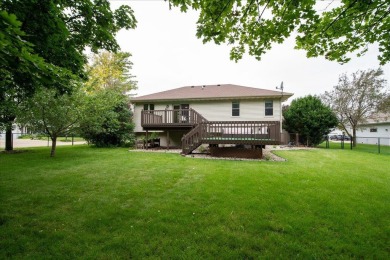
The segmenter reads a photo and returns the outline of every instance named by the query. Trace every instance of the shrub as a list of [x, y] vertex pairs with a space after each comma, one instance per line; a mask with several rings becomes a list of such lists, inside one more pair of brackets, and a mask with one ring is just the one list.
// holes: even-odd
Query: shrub
[[135, 138], [133, 133], [134, 125], [132, 122], [132, 113], [129, 107], [128, 100], [126, 96], [108, 90], [106, 91], [100, 92], [90, 97], [85, 108], [84, 118], [80, 125], [80, 135], [90, 143], [99, 147], [122, 146], [133, 146]]
[[338, 123], [337, 117], [328, 106], [324, 105], [318, 97], [309, 95], [305, 97], [293, 100], [289, 108], [285, 109], [283, 113], [284, 119], [283, 128], [291, 133], [300, 133], [301, 141], [311, 146], [316, 146], [323, 140], [323, 136], [328, 134], [332, 128], [334, 128]]

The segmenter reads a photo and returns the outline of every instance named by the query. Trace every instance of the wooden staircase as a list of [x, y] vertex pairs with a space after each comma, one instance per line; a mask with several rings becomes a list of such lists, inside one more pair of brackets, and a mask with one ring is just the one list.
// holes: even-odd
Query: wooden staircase
[[280, 129], [280, 121], [209, 121], [205, 119], [198, 122], [190, 132], [183, 136], [182, 141], [182, 154], [188, 155], [202, 144], [219, 145], [219, 144], [240, 145], [250, 145], [253, 147], [261, 145], [279, 145], [281, 140]]
[[202, 124], [197, 124], [192, 130], [182, 137], [182, 154], [187, 155], [189, 154], [197, 148], [202, 144], [202, 128], [203, 128]]
[[202, 144], [202, 134], [204, 126], [201, 124], [209, 121], [200, 114], [194, 110], [192, 110], [194, 114], [195, 112], [197, 121], [192, 130], [182, 137], [182, 154], [187, 155], [189, 154], [197, 148]]

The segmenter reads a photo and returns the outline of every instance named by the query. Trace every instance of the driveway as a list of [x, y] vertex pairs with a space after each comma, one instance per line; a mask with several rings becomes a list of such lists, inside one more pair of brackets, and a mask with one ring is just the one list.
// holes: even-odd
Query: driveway
[[[15, 139], [14, 138], [13, 143], [14, 148], [18, 148], [35, 147], [44, 147], [51, 146], [52, 143], [50, 139], [49, 143], [47, 140], [40, 140], [20, 139]], [[57, 146], [70, 145], [72, 145], [72, 142], [65, 142], [57, 141]], [[0, 139], [0, 150], [4, 150], [5, 146], [5, 141], [4, 139]], [[81, 142], [74, 142], [74, 145], [85, 144], [87, 143], [84, 141]]]

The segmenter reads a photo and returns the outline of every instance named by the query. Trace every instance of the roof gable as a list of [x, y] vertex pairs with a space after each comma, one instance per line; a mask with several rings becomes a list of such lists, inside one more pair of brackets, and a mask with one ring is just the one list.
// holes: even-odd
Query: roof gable
[[133, 102], [152, 101], [161, 101], [184, 100], [207, 100], [230, 99], [240, 99], [282, 97], [285, 101], [294, 94], [285, 92], [284, 91], [283, 96], [281, 91], [276, 91], [236, 85], [230, 84], [220, 84], [216, 85], [209, 85], [191, 86], [187, 86], [151, 94], [138, 97], [132, 99]]

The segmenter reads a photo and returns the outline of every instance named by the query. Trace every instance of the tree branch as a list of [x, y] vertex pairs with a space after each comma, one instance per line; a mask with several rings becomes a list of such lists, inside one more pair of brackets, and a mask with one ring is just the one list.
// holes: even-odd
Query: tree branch
[[222, 11], [221, 11], [216, 19], [213, 20], [216, 22], [218, 22], [223, 13], [230, 4], [232, 1], [233, 0], [229, 0], [223, 8]]
[[78, 15], [73, 16], [68, 19], [64, 21], [65, 23], [66, 24], [67, 24], [72, 21], [79, 18], [84, 17], [82, 14], [78, 14]]
[[346, 11], [350, 9], [354, 4], [355, 6], [355, 3], [359, 0], [354, 0], [350, 5], [341, 12], [340, 13], [326, 28], [321, 32], [324, 33], [340, 19], [342, 15], [346, 13]]
[[290, 0], [286, 6], [284, 7], [283, 12], [281, 18], [283, 20], [285, 13], [288, 8], [288, 7], [291, 3], [293, 0]]
[[241, 19], [245, 18], [250, 8], [254, 2], [256, 0], [251, 0], [251, 1], [245, 10], [245, 11], [242, 17], [241, 18]]
[[45, 112], [44, 112], [45, 110], [43, 106], [41, 107], [42, 119], [45, 130], [49, 136], [51, 138], [52, 138], [52, 134], [47, 125], [45, 118]]
[[387, 11], [372, 24], [363, 32], [360, 35], [362, 36], [366, 34], [366, 33], [370, 31], [381, 21], [390, 14], [390, 9]]
[[322, 10], [319, 11], [326, 11], [331, 4], [333, 4], [334, 0], [333, 0]]
[[258, 21], [260, 21], [262, 17], [262, 16], [266, 9], [271, 0], [268, 0], [268, 1], [264, 7], [261, 13], [258, 18]]

